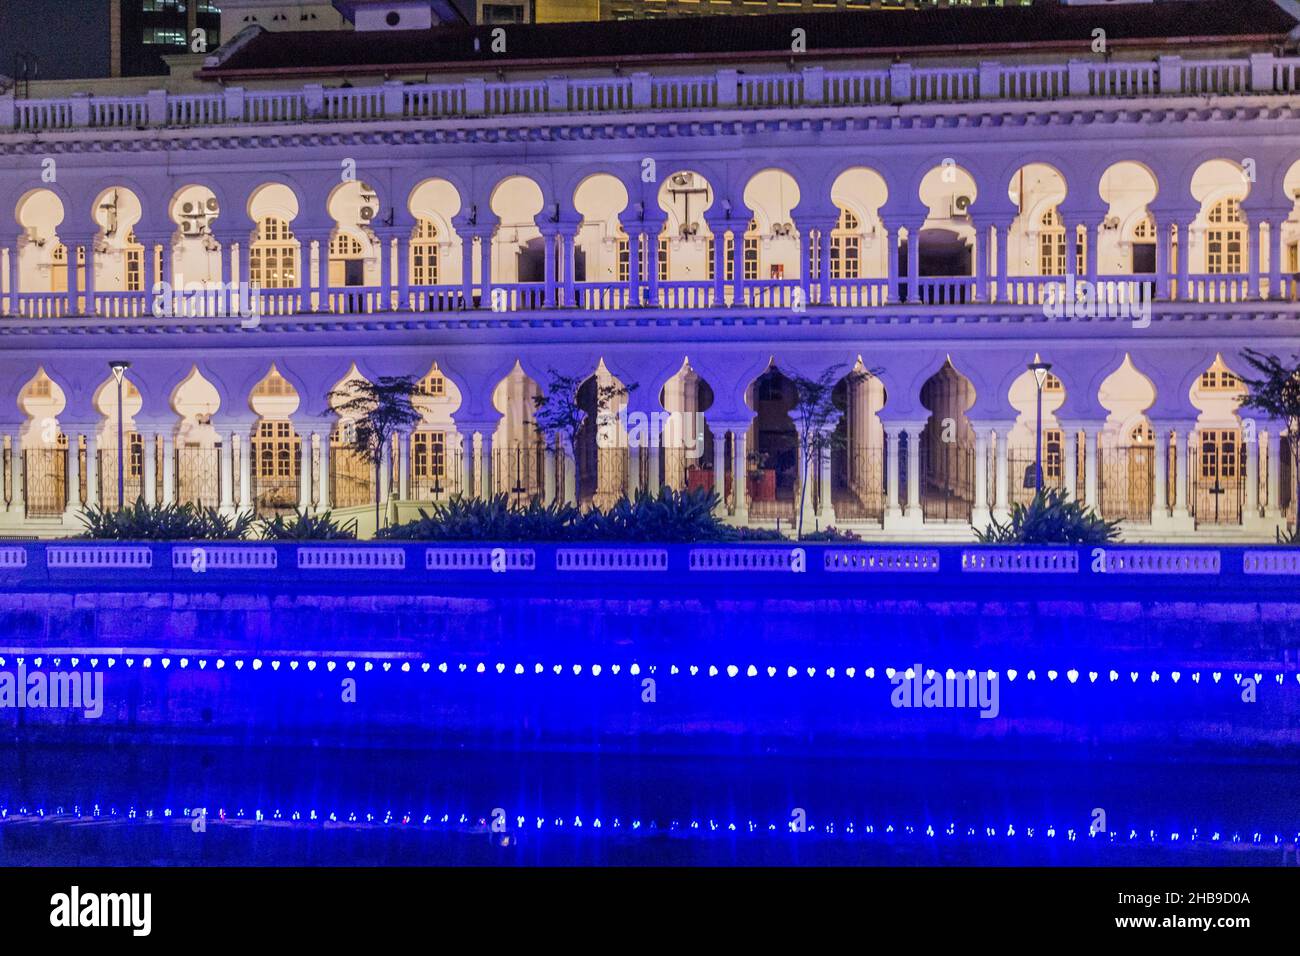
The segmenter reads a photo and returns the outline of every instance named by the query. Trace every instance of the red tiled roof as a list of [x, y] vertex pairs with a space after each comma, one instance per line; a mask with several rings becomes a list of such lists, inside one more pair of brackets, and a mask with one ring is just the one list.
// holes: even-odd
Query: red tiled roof
[[491, 26], [441, 26], [431, 30], [372, 33], [347, 31], [263, 32], [217, 56], [220, 64], [199, 70], [199, 77], [235, 79], [261, 76], [365, 74], [475, 69], [530, 65], [645, 63], [687, 59], [767, 59], [790, 56], [792, 28], [805, 29], [808, 53], [881, 56], [968, 51], [987, 55], [1005, 51], [1077, 49], [1082, 56], [1090, 52], [1094, 29], [1104, 29], [1110, 47], [1145, 46], [1177, 49], [1210, 44], [1239, 43], [1263, 46], [1282, 42], [1298, 22], [1270, 0], [1168, 0], [1153, 3], [1063, 7], [1040, 1], [1028, 7], [984, 7], [919, 10], [878, 10], [750, 16], [727, 16], [506, 26], [507, 52], [492, 53]]

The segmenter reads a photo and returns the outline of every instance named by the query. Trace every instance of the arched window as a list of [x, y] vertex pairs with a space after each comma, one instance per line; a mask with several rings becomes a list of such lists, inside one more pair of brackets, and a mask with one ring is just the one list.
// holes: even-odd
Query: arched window
[[1207, 216], [1208, 228], [1206, 234], [1206, 273], [1211, 274], [1242, 273], [1244, 251], [1246, 247], [1247, 235], [1239, 200], [1232, 198], [1225, 198], [1214, 205]]
[[1065, 274], [1066, 262], [1065, 258], [1066, 252], [1065, 231], [1054, 208], [1050, 209], [1041, 216], [1039, 236], [1039, 276], [1056, 276]]
[[418, 219], [410, 244], [410, 283], [417, 286], [432, 286], [438, 284], [439, 261], [438, 233], [436, 225], [431, 219]]
[[266, 217], [258, 222], [257, 237], [251, 242], [249, 251], [250, 271], [249, 281], [252, 285], [266, 289], [296, 288], [298, 284], [298, 260], [299, 246], [286, 221], [275, 217]]
[[364, 284], [364, 248], [361, 242], [352, 235], [339, 230], [332, 236], [329, 246], [329, 283], [331, 287], [359, 286]]
[[124, 248], [125, 290], [129, 292], [137, 292], [144, 291], [144, 278], [143, 274], [144, 254], [144, 247], [138, 241], [133, 231], [127, 234], [126, 244]]
[[861, 276], [861, 246], [860, 223], [857, 217], [847, 209], [843, 209], [836, 228], [831, 234], [831, 279], [855, 279]]

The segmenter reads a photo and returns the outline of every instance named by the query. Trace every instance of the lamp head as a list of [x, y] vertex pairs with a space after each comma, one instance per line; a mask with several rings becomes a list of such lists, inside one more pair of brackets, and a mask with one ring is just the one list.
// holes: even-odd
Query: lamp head
[[1043, 388], [1049, 372], [1052, 366], [1051, 363], [1036, 361], [1028, 365], [1029, 370], [1033, 373], [1039, 389]]
[[117, 383], [121, 384], [125, 372], [130, 366], [130, 362], [123, 360], [113, 360], [108, 363]]

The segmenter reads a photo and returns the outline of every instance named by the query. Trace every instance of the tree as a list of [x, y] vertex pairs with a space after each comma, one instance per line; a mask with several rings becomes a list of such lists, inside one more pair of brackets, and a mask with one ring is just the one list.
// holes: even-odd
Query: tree
[[328, 394], [332, 407], [325, 413], [336, 412], [342, 422], [348, 423], [345, 445], [373, 466], [374, 477], [376, 532], [380, 528], [381, 470], [385, 449], [391, 447], [393, 436], [409, 429], [423, 418], [412, 402], [418, 385], [414, 378], [402, 376], [380, 376], [373, 382], [360, 378], [350, 379]]
[[1248, 365], [1259, 374], [1259, 378], [1241, 377], [1249, 392], [1240, 399], [1240, 407], [1254, 409], [1267, 415], [1272, 419], [1285, 424], [1288, 433], [1292, 482], [1292, 502], [1300, 501], [1300, 355], [1292, 355], [1292, 365], [1288, 365], [1276, 356], [1245, 348], [1242, 354]]
[[839, 381], [844, 380], [850, 387], [878, 373], [855, 368], [846, 375], [841, 372], [844, 366], [840, 364], [826, 368], [816, 379], [798, 375], [790, 377], [795, 393], [795, 402], [790, 412], [796, 426], [798, 445], [804, 479], [801, 484], [797, 524], [797, 540], [802, 538], [804, 509], [809, 481], [815, 463], [820, 461], [826, 451], [837, 446], [836, 427], [841, 412], [834, 401], [834, 393]]
[[[534, 406], [534, 426], [548, 443], [558, 435], [564, 437], [575, 453], [575, 474], [574, 478], [575, 498], [581, 502], [581, 490], [576, 465], [577, 443], [579, 434], [588, 417], [579, 400], [580, 389], [591, 375], [575, 376], [562, 374], [553, 368], [548, 368], [548, 384], [542, 394], [533, 396]], [[613, 405], [616, 400], [625, 398], [637, 385], [625, 386], [615, 380], [606, 385], [596, 385], [596, 407], [598, 415]]]

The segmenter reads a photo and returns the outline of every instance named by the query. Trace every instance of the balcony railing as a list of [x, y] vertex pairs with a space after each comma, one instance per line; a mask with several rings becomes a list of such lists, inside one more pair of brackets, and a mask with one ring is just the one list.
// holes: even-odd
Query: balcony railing
[[102, 96], [80, 94], [58, 99], [17, 99], [12, 92], [0, 98], [0, 129], [27, 132], [73, 129], [123, 129], [315, 122], [353, 122], [564, 113], [590, 114], [626, 112], [954, 103], [995, 100], [1032, 101], [1081, 98], [1283, 94], [1300, 91], [1300, 58], [1255, 54], [1238, 58], [1190, 60], [1166, 55], [1147, 61], [1094, 62], [1089, 60], [1028, 64], [981, 63], [977, 66], [916, 66], [907, 62], [874, 69], [832, 69], [814, 65], [797, 71], [749, 73], [727, 68], [708, 73], [655, 76], [647, 72], [603, 77], [486, 80], [470, 78], [440, 83], [387, 82], [369, 87], [335, 88], [311, 85], [293, 89], [252, 91], [233, 86], [207, 93], [172, 94], [158, 89], [142, 95]]
[[[549, 292], [545, 282], [492, 282], [485, 301], [482, 285], [382, 286], [331, 287], [322, 294], [314, 288], [258, 289], [241, 293], [219, 288], [187, 293], [172, 300], [142, 292], [103, 291], [81, 292], [0, 292], [0, 316], [37, 320], [90, 316], [107, 319], [259, 318], [317, 314], [362, 315], [385, 313], [456, 313], [473, 310], [507, 313], [542, 311], [610, 312], [637, 308], [687, 312], [717, 309], [800, 312], [807, 308], [873, 309], [979, 306], [984, 303], [1042, 309], [1049, 317], [1148, 317], [1152, 301], [1210, 304], [1275, 301], [1293, 303], [1300, 294], [1300, 279], [1292, 275], [1254, 277], [1245, 273], [1167, 275], [1168, 297], [1159, 292], [1160, 278], [1150, 274], [1080, 277], [1074, 282], [1075, 302], [1066, 301], [1070, 287], [1065, 276], [917, 277], [831, 279], [825, 288], [818, 279], [743, 279], [738, 300], [734, 281], [695, 280], [643, 281], [635, 288], [627, 281], [555, 281]], [[160, 301], [169, 311], [157, 311]]]

